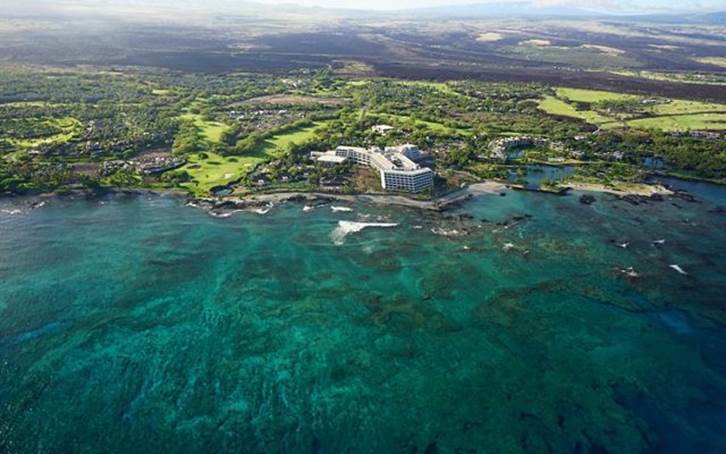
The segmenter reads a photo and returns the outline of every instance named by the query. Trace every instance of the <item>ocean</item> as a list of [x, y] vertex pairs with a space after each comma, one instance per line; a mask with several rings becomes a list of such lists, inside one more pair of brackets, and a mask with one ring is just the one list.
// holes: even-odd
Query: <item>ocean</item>
[[39, 208], [20, 198], [0, 198], [0, 452], [240, 452], [251, 453], [618, 452], [726, 452], [726, 189], [712, 185], [676, 182], [696, 195], [697, 203], [671, 197], [636, 205], [599, 193], [593, 205], [580, 204], [577, 194], [565, 197], [517, 191], [480, 196], [449, 212], [435, 213], [399, 207], [340, 202], [312, 207], [286, 202], [263, 214], [242, 211], [221, 219], [185, 205], [181, 198], [160, 195], [51, 198]]

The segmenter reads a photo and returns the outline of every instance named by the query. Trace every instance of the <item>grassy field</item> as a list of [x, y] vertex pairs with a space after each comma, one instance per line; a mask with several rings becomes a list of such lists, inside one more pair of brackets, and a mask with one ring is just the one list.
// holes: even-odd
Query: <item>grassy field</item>
[[414, 119], [404, 115], [381, 113], [370, 113], [367, 115], [389, 122], [395, 121], [406, 122], [412, 121], [417, 125], [423, 125], [435, 132], [443, 134], [460, 135], [468, 136], [473, 134], [473, 131], [469, 129], [459, 128], [453, 128], [440, 123], [427, 121], [419, 119]]
[[673, 81], [682, 83], [697, 84], [722, 85], [726, 85], [726, 77], [713, 74], [674, 73], [657, 72], [647, 71], [636, 71], [618, 70], [609, 72], [613, 74], [628, 77], [664, 81]]
[[9, 143], [20, 150], [27, 150], [44, 145], [60, 143], [65, 143], [73, 139], [79, 131], [81, 124], [78, 120], [72, 117], [65, 117], [61, 118], [37, 119], [38, 124], [43, 123], [47, 125], [56, 127], [62, 130], [60, 133], [52, 135], [30, 139], [24, 139], [10, 138]]
[[654, 106], [648, 110], [657, 115], [678, 115], [713, 112], [726, 112], [726, 105], [685, 100], [673, 100], [671, 103], [658, 105]]
[[325, 123], [323, 122], [317, 122], [311, 126], [290, 131], [284, 134], [274, 136], [266, 141], [263, 146], [259, 151], [263, 155], [274, 157], [279, 157], [281, 153], [283, 153], [287, 146], [293, 143], [301, 144], [311, 139], [315, 136], [315, 131]]
[[252, 170], [256, 165], [279, 157], [284, 154], [287, 146], [292, 143], [301, 143], [314, 137], [316, 130], [324, 123], [320, 122], [311, 126], [294, 130], [272, 137], [264, 142], [264, 144], [253, 153], [242, 156], [224, 156], [214, 153], [206, 152], [206, 159], [199, 154], [190, 155], [188, 162], [181, 170], [185, 170], [194, 180], [181, 186], [198, 196], [208, 195], [211, 189], [218, 186], [222, 186], [239, 179]]
[[601, 115], [596, 112], [588, 110], [580, 111], [576, 110], [575, 106], [555, 97], [548, 96], [539, 102], [539, 108], [548, 113], [554, 115], [580, 119], [588, 123], [596, 125], [613, 122], [612, 118]]
[[14, 102], [0, 103], [0, 108], [11, 107], [9, 108], [18, 107], [50, 107], [68, 105], [64, 103], [53, 103], [45, 101], [16, 101]]
[[584, 103], [595, 103], [605, 101], [618, 101], [623, 100], [636, 99], [637, 96], [613, 92], [573, 88], [559, 87], [556, 91], [557, 97], [563, 99], [573, 102]]
[[[697, 114], [655, 117], [630, 120], [626, 122], [629, 127], [640, 129], [656, 129], [666, 131], [712, 130], [726, 130], [726, 113], [706, 113], [702, 114]], [[619, 123], [612, 125], [603, 125], [604, 129], [610, 126], [619, 126]]]
[[423, 87], [424, 88], [431, 88], [448, 95], [463, 96], [450, 85], [448, 83], [422, 80], [402, 80], [394, 79], [381, 78], [377, 79], [367, 79], [351, 81], [346, 82], [348, 85], [354, 87], [359, 87], [364, 86], [375, 80], [390, 80], [394, 81], [399, 85]]
[[700, 63], [708, 64], [721, 67], [726, 68], [726, 57], [705, 57], [701, 58], [696, 58], [695, 60]]
[[430, 88], [435, 89], [445, 94], [450, 95], [454, 95], [461, 96], [460, 93], [456, 92], [449, 84], [441, 82], [425, 81], [397, 81], [399, 84], [412, 86], [416, 86]]
[[633, 128], [646, 129], [657, 129], [667, 131], [710, 130], [724, 130], [724, 116], [726, 116], [726, 105], [720, 104], [686, 100], [672, 100], [668, 103], [642, 106], [636, 114], [621, 114], [601, 112], [591, 109], [579, 111], [574, 103], [592, 104], [604, 101], [639, 100], [644, 98], [638, 96], [613, 92], [579, 89], [561, 87], [556, 90], [556, 96], [548, 96], [539, 102], [539, 108], [549, 114], [579, 119], [604, 129], [608, 129], [626, 126]]
[[192, 121], [199, 129], [202, 136], [205, 140], [212, 144], [220, 142], [223, 134], [230, 127], [222, 123], [205, 120], [200, 114], [186, 113], [179, 117], [180, 119], [185, 120]]
[[255, 156], [233, 157], [227, 157], [212, 153], [207, 153], [205, 158], [198, 154], [191, 155], [188, 159], [188, 164], [182, 167], [193, 179], [194, 181], [180, 185], [196, 195], [203, 196], [208, 195], [210, 191], [213, 187], [224, 185], [242, 177], [246, 173], [250, 171], [254, 166], [263, 161], [261, 157]]

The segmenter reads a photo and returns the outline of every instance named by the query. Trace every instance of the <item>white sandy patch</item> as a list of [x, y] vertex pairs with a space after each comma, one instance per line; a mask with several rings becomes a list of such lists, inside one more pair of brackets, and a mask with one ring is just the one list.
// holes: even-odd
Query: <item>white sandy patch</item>
[[477, 41], [484, 42], [495, 42], [503, 39], [503, 35], [499, 33], [493, 32], [488, 32], [484, 33], [480, 33], [477, 39]]
[[524, 46], [546, 47], [551, 46], [551, 43], [552, 44], [550, 40], [538, 39], [532, 39], [524, 41], [523, 41], [518, 44]]

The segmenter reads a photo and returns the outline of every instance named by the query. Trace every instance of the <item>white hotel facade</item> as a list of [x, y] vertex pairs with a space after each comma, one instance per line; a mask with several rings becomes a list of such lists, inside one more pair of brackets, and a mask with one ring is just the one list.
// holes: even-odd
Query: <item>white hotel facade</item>
[[323, 153], [314, 152], [310, 155], [319, 162], [336, 163], [342, 163], [349, 160], [357, 164], [371, 167], [379, 170], [382, 187], [387, 190], [414, 192], [419, 192], [433, 187], [433, 179], [434, 173], [429, 167], [421, 167], [412, 160], [417, 159], [422, 154], [416, 145], [403, 145], [395, 147], [386, 147], [384, 151], [377, 147], [371, 148], [340, 146], [335, 149]]

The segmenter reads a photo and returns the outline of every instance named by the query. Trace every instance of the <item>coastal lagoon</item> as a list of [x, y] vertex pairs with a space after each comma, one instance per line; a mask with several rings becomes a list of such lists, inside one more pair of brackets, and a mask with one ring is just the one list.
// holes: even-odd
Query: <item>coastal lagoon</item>
[[697, 203], [677, 198], [634, 204], [598, 193], [594, 205], [580, 204], [577, 193], [566, 197], [524, 192], [480, 196], [447, 213], [343, 202], [351, 211], [290, 203], [277, 206], [264, 215], [242, 211], [220, 219], [170, 196], [59, 197], [32, 207], [26, 199], [0, 199], [0, 452], [382, 452], [690, 452], [726, 452], [726, 256], [726, 190], [715, 186], [682, 183], [696, 196]]

